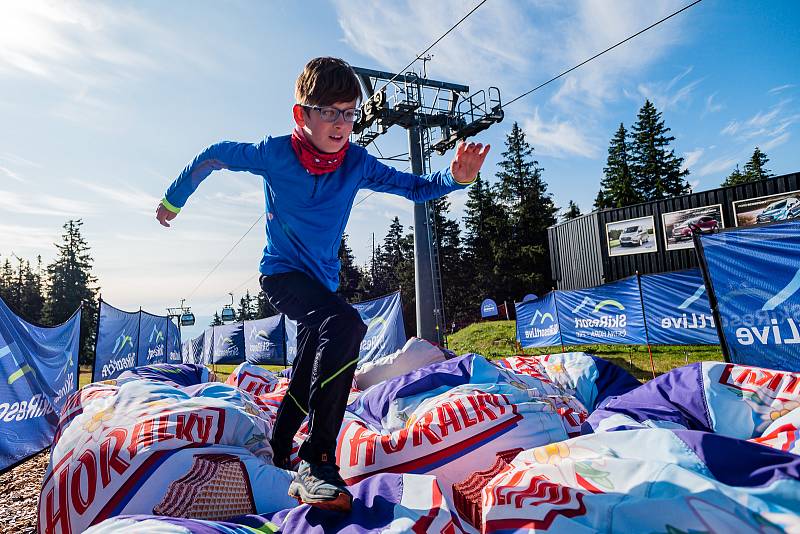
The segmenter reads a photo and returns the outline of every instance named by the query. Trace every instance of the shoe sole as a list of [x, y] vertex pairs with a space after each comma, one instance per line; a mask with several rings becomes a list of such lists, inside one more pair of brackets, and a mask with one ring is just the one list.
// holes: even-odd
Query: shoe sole
[[307, 504], [313, 507], [329, 511], [334, 511], [344, 513], [349, 513], [352, 509], [352, 496], [344, 492], [339, 492], [335, 498], [331, 499], [320, 498], [307, 493], [302, 485], [294, 482], [289, 485], [288, 495], [296, 499], [301, 504]]

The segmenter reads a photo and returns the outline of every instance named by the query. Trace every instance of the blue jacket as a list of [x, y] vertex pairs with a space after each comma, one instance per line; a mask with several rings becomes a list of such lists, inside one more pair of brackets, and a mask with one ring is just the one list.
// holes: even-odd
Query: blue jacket
[[214, 170], [248, 171], [263, 177], [266, 206], [266, 233], [267, 241], [259, 271], [266, 275], [292, 271], [301, 271], [313, 276], [332, 291], [338, 288], [340, 264], [338, 250], [357, 192], [361, 189], [397, 194], [416, 202], [434, 199], [466, 186], [455, 181], [449, 168], [424, 176], [401, 172], [380, 162], [362, 147], [351, 143], [341, 167], [333, 172], [317, 176], [309, 174], [301, 165], [293, 150], [288, 136], [270, 137], [256, 144], [223, 142], [212, 145], [199, 154], [168, 188], [163, 204], [176, 213], [206, 177]]

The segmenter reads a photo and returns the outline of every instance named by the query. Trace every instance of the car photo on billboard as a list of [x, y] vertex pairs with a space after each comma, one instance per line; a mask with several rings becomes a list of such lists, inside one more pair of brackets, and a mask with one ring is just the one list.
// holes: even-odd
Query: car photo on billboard
[[756, 198], [736, 201], [732, 203], [737, 226], [748, 226], [787, 220], [800, 217], [800, 190]]
[[712, 233], [724, 227], [721, 204], [712, 205], [671, 212], [662, 214], [665, 246], [667, 250], [675, 250], [693, 248], [692, 236], [694, 232], [705, 234]]
[[606, 233], [609, 256], [655, 252], [657, 251], [657, 245], [654, 233], [654, 220], [652, 216], [620, 221], [606, 224]]

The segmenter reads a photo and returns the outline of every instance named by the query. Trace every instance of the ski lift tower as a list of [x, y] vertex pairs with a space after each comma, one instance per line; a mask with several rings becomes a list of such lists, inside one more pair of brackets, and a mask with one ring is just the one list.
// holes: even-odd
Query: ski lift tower
[[[470, 94], [469, 86], [427, 79], [413, 72], [398, 74], [355, 67], [367, 97], [362, 106], [362, 116], [353, 129], [354, 142], [366, 147], [379, 136], [387, 132], [391, 126], [397, 125], [407, 130], [411, 172], [418, 174], [430, 173], [430, 157], [433, 152], [442, 155], [460, 141], [477, 134], [504, 119], [499, 89], [493, 87]], [[444, 312], [436, 233], [431, 204], [414, 204], [414, 235], [417, 336], [436, 343], [443, 345], [446, 321]]]

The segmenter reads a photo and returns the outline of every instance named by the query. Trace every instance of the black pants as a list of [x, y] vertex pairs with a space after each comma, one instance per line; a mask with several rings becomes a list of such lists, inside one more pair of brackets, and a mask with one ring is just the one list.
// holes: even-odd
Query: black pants
[[344, 300], [307, 274], [294, 272], [260, 277], [261, 286], [273, 307], [297, 323], [297, 353], [288, 390], [279, 407], [271, 440], [276, 466], [288, 460], [293, 438], [307, 414], [309, 418], [309, 437], [300, 448], [299, 456], [310, 463], [335, 462], [336, 445], [359, 354], [359, 348], [367, 329], [358, 312]]

